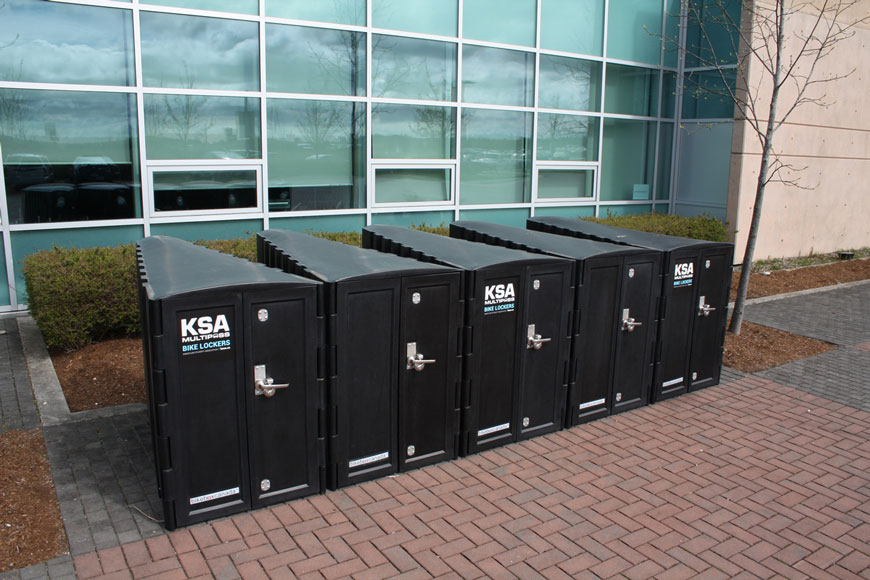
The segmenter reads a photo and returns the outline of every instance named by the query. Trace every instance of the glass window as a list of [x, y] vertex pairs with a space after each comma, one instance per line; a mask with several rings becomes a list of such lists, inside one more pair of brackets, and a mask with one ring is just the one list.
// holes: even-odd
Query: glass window
[[445, 36], [457, 36], [457, 17], [458, 11], [457, 0], [415, 0], [411, 2], [404, 0], [372, 0], [372, 25], [377, 28], [381, 28]]
[[436, 41], [414, 39], [383, 35], [374, 35], [372, 41], [373, 45], [372, 66], [373, 97], [382, 97], [448, 101], [456, 101], [456, 65], [457, 55], [456, 44]]
[[463, 102], [523, 106], [532, 106], [534, 87], [534, 54], [525, 52], [468, 45], [463, 46]]
[[257, 208], [257, 171], [253, 169], [226, 170], [216, 168], [207, 170], [153, 171], [154, 204], [156, 212]]
[[731, 160], [733, 122], [724, 123], [685, 123], [680, 126], [680, 134], [679, 166], [675, 191], [678, 202], [694, 202], [703, 204], [719, 204], [723, 206], [727, 203]]
[[394, 225], [402, 227], [424, 226], [435, 227], [444, 226], [454, 220], [454, 214], [452, 210], [446, 210], [444, 211], [429, 211], [378, 213], [373, 213], [371, 217], [371, 224], [377, 224]]
[[656, 122], [616, 119], [605, 119], [604, 124], [601, 169], [600, 200], [605, 201], [651, 199], [654, 174]]
[[596, 117], [540, 113], [538, 117], [537, 159], [542, 160], [571, 161], [597, 161], [598, 157], [599, 129], [600, 120]]
[[35, 2], [31, 0], [4, 0], [0, 5], [0, 79], [6, 81], [117, 85], [131, 86], [135, 84], [133, 57], [132, 15], [130, 10], [102, 8], [51, 2]]
[[148, 4], [164, 6], [171, 6], [185, 8], [207, 10], [242, 14], [257, 15], [259, 11], [259, 4], [258, 0], [147, 0]]
[[621, 65], [609, 63], [606, 71], [605, 112], [610, 113], [644, 116], [658, 116], [658, 70]]
[[662, 0], [609, 0], [608, 20], [607, 57], [612, 58], [658, 65], [661, 57]]
[[658, 165], [656, 195], [656, 200], [668, 200], [670, 191], [670, 182], [672, 167], [674, 128], [674, 123], [662, 122], [660, 126]]
[[360, 103], [306, 100], [269, 99], [267, 104], [269, 204], [270, 211], [295, 211], [365, 207], [365, 157], [366, 153], [365, 118], [365, 105]]
[[742, 2], [738, 0], [688, 0], [688, 7], [686, 37], [686, 68], [712, 66], [716, 64], [736, 64], [739, 40], [738, 32], [740, 27]]
[[375, 203], [398, 203], [443, 202], [451, 200], [451, 176], [452, 170], [448, 168], [375, 168]]
[[549, 169], [540, 168], [538, 172], [538, 183], [537, 198], [542, 199], [590, 198], [594, 196], [594, 169]]
[[366, 42], [364, 33], [329, 29], [266, 24], [267, 91], [343, 95], [364, 95], [366, 82], [365, 63]]
[[266, 15], [270, 17], [286, 18], [304, 20], [364, 26], [366, 22], [366, 5], [365, 0], [332, 0], [328, 1], [296, 0], [266, 0]]
[[600, 111], [601, 83], [602, 63], [571, 58], [546, 55], [540, 55], [540, 73], [539, 106], [545, 108], [596, 111]]
[[674, 68], [678, 67], [679, 51], [679, 45], [680, 23], [682, 0], [667, 0], [664, 39], [664, 66]]
[[592, 0], [580, 2], [576, 0], [541, 0], [541, 48], [560, 51], [601, 56], [603, 43], [604, 0]]
[[530, 177], [532, 134], [532, 114], [512, 111], [499, 111], [472, 109], [464, 109], [462, 115], [462, 149], [460, 191], [462, 204], [513, 203], [522, 203], [530, 200]]
[[723, 71], [727, 82], [726, 86], [719, 71], [713, 70], [711, 71], [697, 71], [685, 74], [684, 78], [682, 118], [690, 119], [716, 119], [721, 118], [730, 119], [734, 117], [734, 103], [728, 93], [728, 87], [734, 88], [736, 81], [736, 73], [732, 71]]
[[663, 76], [662, 99], [661, 116], [667, 118], [675, 118], [676, 89], [676, 73], [670, 72], [664, 72]]
[[144, 86], [192, 89], [259, 90], [259, 35], [257, 23], [225, 19], [146, 12], [140, 14], [141, 24], [142, 69]]
[[379, 103], [372, 106], [372, 158], [418, 159], [455, 159], [455, 133], [456, 109], [447, 107], [383, 104]]
[[260, 121], [259, 98], [145, 94], [144, 101], [146, 152], [149, 159], [255, 159], [260, 157]]
[[511, 44], [531, 47], [535, 46], [535, 36], [537, 4], [536, 0], [464, 0], [463, 7], [463, 36], [466, 38], [492, 42]]
[[141, 217], [135, 96], [130, 94], [83, 92], [0, 89], [0, 140], [3, 146], [3, 162], [10, 223], [33, 223]]

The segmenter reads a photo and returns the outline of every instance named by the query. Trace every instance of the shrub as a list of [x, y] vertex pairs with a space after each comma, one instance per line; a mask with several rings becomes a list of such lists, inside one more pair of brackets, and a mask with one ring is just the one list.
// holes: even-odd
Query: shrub
[[226, 254], [256, 262], [256, 235], [251, 235], [244, 238], [238, 238], [222, 240], [200, 240], [195, 243]]
[[28, 292], [28, 306], [49, 347], [71, 350], [82, 347], [93, 341], [119, 336], [134, 336], [140, 332], [138, 305], [135, 249], [132, 244], [118, 247], [81, 249], [56, 247], [27, 256], [23, 261], [23, 272]]
[[728, 241], [728, 236], [724, 224], [717, 219], [705, 214], [694, 217], [690, 217], [662, 214], [636, 214], [638, 215], [610, 216], [603, 218], [583, 218], [589, 221], [635, 230], [669, 235], [704, 240], [722, 242]]

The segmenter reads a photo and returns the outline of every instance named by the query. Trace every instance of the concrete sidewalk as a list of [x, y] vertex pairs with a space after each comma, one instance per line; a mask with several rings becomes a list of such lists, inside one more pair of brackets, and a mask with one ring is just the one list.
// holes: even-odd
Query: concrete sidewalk
[[89, 418], [73, 417], [43, 429], [73, 556], [5, 574], [1, 578], [285, 577], [326, 578], [446, 577], [627, 578], [749, 577], [870, 578], [870, 409], [866, 405], [870, 388], [870, 283], [847, 288], [750, 305], [747, 319], [838, 343], [836, 350], [750, 377], [727, 369], [719, 386], [560, 432], [458, 460], [166, 534], [150, 517], [158, 513], [146, 413], [141, 407]]

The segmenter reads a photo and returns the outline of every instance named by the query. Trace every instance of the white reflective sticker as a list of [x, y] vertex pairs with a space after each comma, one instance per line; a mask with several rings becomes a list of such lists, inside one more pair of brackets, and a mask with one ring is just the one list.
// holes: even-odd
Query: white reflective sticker
[[189, 501], [190, 505], [195, 505], [201, 503], [210, 501], [221, 498], [232, 496], [240, 493], [240, 487], [236, 487], [192, 498]]
[[348, 465], [349, 468], [359, 467], [360, 466], [369, 464], [384, 460], [389, 458], [389, 452], [384, 452], [378, 454], [354, 460], [350, 461]]
[[597, 406], [606, 403], [605, 397], [600, 399], [596, 400], [585, 403], [581, 403], [578, 407], [578, 410], [582, 410], [591, 407]]
[[666, 387], [674, 385], [683, 382], [684, 378], [685, 377], [680, 377], [675, 379], [668, 381], [662, 383], [662, 387]]
[[506, 423], [504, 424], [498, 425], [480, 430], [477, 432], [478, 437], [484, 436], [493, 433], [507, 429], [510, 427], [510, 423]]

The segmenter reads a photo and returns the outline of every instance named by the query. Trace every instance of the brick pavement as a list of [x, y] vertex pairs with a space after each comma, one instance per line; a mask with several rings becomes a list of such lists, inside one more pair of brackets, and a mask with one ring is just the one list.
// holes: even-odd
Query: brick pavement
[[30, 381], [26, 366], [17, 322], [15, 318], [0, 319], [0, 387], [0, 433], [6, 429], [32, 429], [40, 426], [39, 414], [36, 408]]
[[79, 578], [182, 578], [186, 577], [245, 578], [421, 578], [432, 577], [491, 578], [675, 578], [702, 577], [870, 578], [870, 413], [757, 377], [746, 378], [542, 437], [435, 466], [173, 532], [165, 535], [73, 557]]

